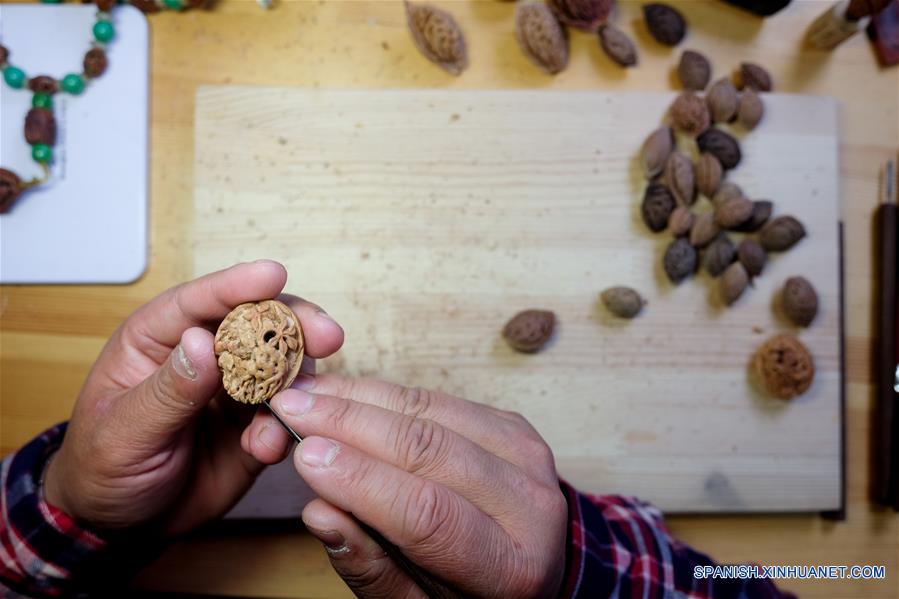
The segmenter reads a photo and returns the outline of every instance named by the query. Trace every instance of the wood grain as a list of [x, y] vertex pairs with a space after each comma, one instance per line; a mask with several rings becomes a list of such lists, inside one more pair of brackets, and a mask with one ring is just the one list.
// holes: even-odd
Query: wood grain
[[[299, 85], [324, 87], [607, 90], [669, 90], [679, 52], [653, 44], [640, 21], [640, 2], [619, 0], [616, 24], [635, 37], [641, 55], [639, 68], [622, 72], [602, 54], [593, 35], [572, 34], [570, 68], [555, 78], [543, 75], [519, 53], [512, 28], [512, 2], [436, 2], [453, 12], [468, 37], [473, 64], [460, 79], [453, 79], [418, 55], [405, 29], [402, 7], [398, 2], [358, 1], [334, 2], [290, 1], [267, 13], [247, 0], [220, 0], [213, 10], [151, 16], [152, 69], [151, 134], [151, 264], [142, 281], [127, 287], [0, 287], [0, 449], [9, 453], [45, 427], [68, 414], [92, 357], [77, 356], [73, 367], [59, 361], [21, 360], [21, 353], [39, 354], [50, 343], [101, 343], [132, 310], [158, 292], [187, 278], [193, 267], [188, 234], [192, 226], [194, 92], [199, 86], [213, 84]], [[821, 2], [796, 0], [774, 18], [761, 20], [717, 0], [671, 0], [691, 23], [686, 46], [703, 51], [713, 59], [716, 75], [723, 75], [744, 59], [768, 66], [780, 91], [837, 96], [840, 102], [842, 212], [846, 226], [848, 389], [848, 520], [831, 523], [809, 515], [749, 517], [670, 517], [672, 534], [724, 562], [746, 560], [771, 564], [883, 563], [888, 568], [885, 581], [782, 581], [782, 586], [805, 597], [892, 598], [899, 596], [899, 519], [869, 503], [870, 423], [873, 394], [870, 355], [873, 328], [872, 215], [876, 203], [878, 170], [885, 159], [894, 158], [899, 136], [899, 70], [879, 70], [866, 39], [858, 35], [833, 52], [812, 51], [802, 46], [802, 31], [824, 8]], [[185, 539], [145, 573], [140, 582], [145, 588], [259, 597], [332, 597], [345, 588], [330, 570], [324, 553], [311, 537], [292, 530], [255, 537]]]
[[[339, 355], [323, 364], [342, 373], [374, 375], [407, 384], [440, 389], [526, 415], [553, 447], [562, 476], [586, 491], [642, 496], [668, 512], [837, 510], [840, 499], [837, 111], [832, 99], [766, 94], [766, 121], [743, 138], [744, 162], [728, 175], [752, 198], [773, 198], [777, 214], [795, 214], [810, 234], [795, 250], [776, 256], [739, 303], [727, 310], [719, 299], [717, 281], [704, 274], [678, 287], [667, 281], [659, 263], [670, 236], [649, 234], [638, 213], [644, 187], [638, 156], [643, 139], [663, 119], [674, 93], [483, 91], [334, 91], [226, 86], [201, 88], [197, 97], [194, 241], [195, 276], [259, 256], [278, 259], [294, 274], [287, 288], [325, 307], [343, 325], [348, 339]], [[771, 306], [784, 280], [796, 272], [808, 277], [819, 292], [821, 309], [814, 326], [800, 334], [816, 356], [816, 386], [802, 399], [787, 404], [758, 392], [746, 374], [751, 354], [767, 335], [790, 328]], [[498, 337], [503, 323], [517, 311], [533, 307], [556, 311], [561, 327], [551, 347], [537, 356], [517, 356]], [[625, 323], [597, 306], [598, 291], [613, 284], [635, 286], [650, 302], [639, 319]], [[694, 141], [681, 137], [683, 151], [696, 152]], [[703, 198], [695, 209], [711, 211], [711, 202]]]

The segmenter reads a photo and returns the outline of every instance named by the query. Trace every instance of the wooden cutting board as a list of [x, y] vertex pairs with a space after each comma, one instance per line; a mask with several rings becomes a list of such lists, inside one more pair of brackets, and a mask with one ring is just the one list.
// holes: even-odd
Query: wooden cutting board
[[[526, 415], [554, 448], [560, 474], [584, 491], [638, 495], [670, 512], [789, 511], [837, 509], [840, 505], [841, 423], [840, 391], [837, 106], [830, 98], [767, 94], [765, 121], [743, 140], [744, 162], [730, 175], [751, 197], [774, 199], [777, 213], [797, 215], [810, 233], [793, 251], [775, 257], [752, 288], [731, 309], [721, 307], [713, 282], [705, 273], [675, 288], [665, 278], [659, 262], [669, 236], [649, 234], [638, 213], [644, 183], [636, 157], [643, 139], [659, 123], [675, 94], [517, 91], [337, 91], [226, 86], [202, 88], [197, 95], [195, 193], [195, 272], [203, 273], [240, 261], [266, 257], [283, 261], [291, 272], [287, 289], [322, 304], [347, 329], [346, 347], [323, 368], [440, 389]], [[818, 372], [811, 391], [790, 403], [768, 398], [754, 388], [746, 374], [751, 355], [767, 336], [791, 328], [772, 308], [773, 297], [787, 276], [804, 274], [819, 290], [821, 309], [812, 328], [797, 332], [813, 351]], [[536, 356], [515, 354], [499, 337], [501, 326], [518, 310], [537, 307], [555, 310], [561, 323], [553, 344]], [[597, 303], [598, 291], [613, 284], [635, 286], [650, 300], [643, 315], [628, 323], [609, 317]]]

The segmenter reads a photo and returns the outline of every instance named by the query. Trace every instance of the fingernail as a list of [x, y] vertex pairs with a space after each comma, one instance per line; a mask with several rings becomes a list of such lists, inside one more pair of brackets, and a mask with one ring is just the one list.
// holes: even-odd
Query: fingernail
[[333, 555], [338, 555], [348, 553], [350, 549], [341, 533], [335, 530], [325, 531], [307, 527], [310, 532], [324, 544], [326, 551]]
[[197, 373], [180, 344], [175, 348], [172, 362], [173, 368], [178, 375], [189, 380], [195, 380], [197, 377]]
[[260, 431], [258, 435], [258, 441], [270, 449], [274, 450], [278, 450], [277, 446], [280, 438], [280, 431], [270, 424], [266, 424]]
[[312, 407], [314, 403], [314, 396], [304, 391], [297, 389], [291, 391], [287, 391], [279, 395], [276, 404], [284, 415], [291, 416], [301, 416], [307, 413]]
[[321, 309], [318, 310], [318, 315], [321, 317], [325, 318], [330, 321], [335, 322], [332, 316], [330, 315], [325, 311]]
[[323, 468], [327, 467], [332, 463], [339, 452], [340, 446], [333, 442], [323, 438], [317, 437], [313, 437], [304, 440], [301, 445], [301, 458], [303, 462], [310, 466], [318, 468]]
[[314, 389], [316, 380], [314, 376], [309, 375], [305, 374], [299, 374], [296, 378], [294, 382], [291, 386], [291, 388], [306, 391], [310, 391]]

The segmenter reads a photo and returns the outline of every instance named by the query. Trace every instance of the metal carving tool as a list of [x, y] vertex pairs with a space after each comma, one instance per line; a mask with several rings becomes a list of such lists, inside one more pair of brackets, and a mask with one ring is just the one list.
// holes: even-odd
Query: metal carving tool
[[[430, 599], [457, 599], [461, 596], [430, 576], [409, 560], [400, 549], [382, 536], [378, 531], [356, 518], [357, 522], [364, 532], [378, 544], [385, 552], [415, 583]], [[267, 398], [263, 402], [273, 416], [298, 444], [302, 443], [302, 438], [271, 405]]]

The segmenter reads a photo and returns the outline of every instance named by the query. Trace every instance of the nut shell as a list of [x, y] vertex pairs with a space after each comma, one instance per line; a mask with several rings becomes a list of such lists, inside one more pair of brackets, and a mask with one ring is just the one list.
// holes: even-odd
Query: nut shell
[[695, 221], [695, 216], [687, 206], [678, 206], [671, 214], [669, 218], [668, 229], [674, 237], [682, 237], [688, 235]]
[[670, 6], [660, 3], [652, 3], [643, 5], [643, 11], [645, 22], [650, 33], [659, 43], [669, 46], [675, 46], [681, 42], [687, 33], [687, 24], [680, 12]]
[[56, 122], [52, 112], [43, 108], [33, 108], [27, 113], [24, 126], [24, 135], [27, 143], [32, 145], [37, 144], [46, 144], [52, 146], [56, 143]]
[[608, 22], [599, 28], [599, 37], [601, 47], [608, 56], [619, 65], [624, 67], [628, 67], [636, 65], [638, 61], [638, 56], [636, 48], [631, 38]]
[[725, 170], [729, 170], [734, 168], [739, 165], [742, 157], [739, 144], [736, 139], [727, 133], [719, 129], [713, 127], [708, 129], [697, 138], [697, 142], [701, 151], [713, 154], [719, 161]]
[[700, 156], [696, 166], [696, 182], [698, 190], [701, 194], [711, 199], [718, 190], [721, 184], [723, 176], [723, 168], [718, 160], [714, 155], [707, 153], [702, 153]]
[[728, 181], [723, 181], [720, 185], [714, 196], [712, 197], [713, 203], [717, 206], [723, 205], [728, 201], [735, 198], [745, 197], [745, 196], [741, 188], [735, 183]]
[[759, 65], [752, 63], [742, 63], [740, 67], [740, 80], [742, 88], [751, 88], [760, 92], [770, 92], [773, 88], [772, 79], [768, 71]]
[[226, 316], [216, 332], [214, 345], [219, 367], [223, 375], [223, 386], [232, 398], [242, 403], [257, 404], [272, 397], [280, 391], [290, 386], [299, 372], [304, 352], [304, 344], [301, 326], [296, 316], [288, 306], [275, 299], [241, 304]]
[[674, 150], [669, 157], [665, 170], [665, 181], [669, 189], [679, 203], [689, 205], [694, 204], [696, 197], [696, 188], [694, 168], [691, 160], [685, 155]]
[[502, 331], [503, 336], [512, 349], [524, 353], [533, 353], [539, 351], [551, 338], [555, 328], [556, 317], [553, 312], [544, 310], [530, 309], [518, 313], [505, 324]]
[[693, 92], [682, 92], [675, 100], [671, 107], [670, 111], [673, 124], [678, 129], [690, 135], [697, 135], [707, 130], [710, 124], [710, 118], [708, 108], [702, 98]]
[[694, 224], [690, 232], [689, 243], [697, 248], [701, 248], [705, 247], [715, 239], [720, 232], [720, 228], [715, 219], [713, 212], [706, 212], [696, 217]]
[[739, 104], [739, 97], [736, 89], [730, 79], [726, 78], [722, 78], [715, 82], [708, 91], [706, 95], [706, 99], [709, 109], [711, 120], [716, 123], [725, 123], [733, 121], [737, 115]]
[[753, 212], [753, 205], [752, 201], [745, 198], [734, 198], [716, 207], [715, 216], [717, 224], [724, 229], [734, 229], [748, 221], [751, 217]]
[[789, 278], [785, 283], [782, 293], [782, 306], [787, 317], [795, 324], [802, 327], [808, 327], [816, 317], [818, 310], [818, 296], [814, 288], [808, 280], [803, 277], [798, 276]]
[[711, 75], [711, 65], [704, 55], [698, 52], [691, 50], [685, 50], [682, 54], [677, 69], [678, 76], [683, 86], [686, 90], [697, 91], [701, 91], [705, 89], [709, 82]]
[[718, 277], [724, 272], [726, 268], [732, 264], [736, 258], [736, 247], [726, 235], [722, 235], [709, 245], [704, 253], [703, 261], [706, 271], [713, 277]]
[[464, 36], [460, 27], [451, 14], [441, 9], [425, 4], [416, 4], [406, 1], [407, 22], [415, 44], [424, 56], [450, 73], [457, 76], [463, 72], [468, 64], [466, 46]]
[[562, 23], [586, 31], [593, 31], [607, 19], [612, 9], [613, 0], [547, 0], [547, 4]]
[[742, 263], [738, 262], [734, 262], [727, 267], [719, 280], [720, 284], [720, 292], [722, 301], [727, 305], [731, 305], [736, 302], [746, 289], [749, 283], [749, 275]]
[[675, 199], [668, 189], [664, 185], [653, 183], [646, 188], [641, 209], [641, 213], [644, 221], [651, 231], [656, 232], [663, 231], [668, 225], [668, 220], [676, 205]]
[[744, 223], [733, 230], [744, 232], [754, 232], [759, 230], [768, 220], [773, 210], [773, 202], [766, 200], [757, 200], [752, 202], [753, 208], [751, 217]]
[[564, 30], [552, 12], [545, 4], [532, 2], [519, 2], [516, 8], [515, 19], [516, 37], [520, 47], [527, 57], [535, 64], [549, 74], [555, 74], [562, 71], [568, 64], [568, 41]]
[[766, 391], [774, 397], [785, 400], [789, 400], [806, 392], [813, 382], [815, 370], [813, 357], [806, 346], [794, 336], [786, 334], [780, 334], [769, 339], [756, 351], [753, 361], [754, 368]]
[[674, 147], [674, 134], [670, 127], [666, 126], [662, 126], [651, 133], [644, 142], [641, 151], [641, 160], [644, 172], [647, 178], [651, 179], [662, 173], [667, 163], [668, 158]]
[[0, 213], [7, 213], [12, 207], [21, 194], [23, 190], [21, 181], [17, 174], [7, 169], [0, 168]]
[[737, 250], [738, 259], [742, 263], [748, 274], [752, 277], [759, 276], [763, 270], [767, 260], [767, 254], [763, 247], [756, 241], [745, 237], [740, 243]]
[[697, 265], [698, 256], [695, 248], [684, 238], [678, 238], [671, 243], [666, 250], [663, 259], [663, 266], [666, 274], [671, 282], [677, 284], [695, 273]]
[[748, 129], [754, 129], [761, 120], [764, 114], [764, 105], [758, 93], [751, 88], [746, 88], [742, 93], [740, 99], [738, 113], [738, 120]]
[[633, 318], [639, 314], [646, 302], [637, 291], [631, 288], [622, 286], [617, 286], [606, 289], [600, 294], [600, 298], [603, 303], [611, 313], [622, 318]]
[[763, 227], [759, 233], [759, 240], [762, 246], [768, 251], [785, 251], [792, 247], [806, 235], [805, 227], [795, 217], [789, 216], [780, 216], [769, 222]]

